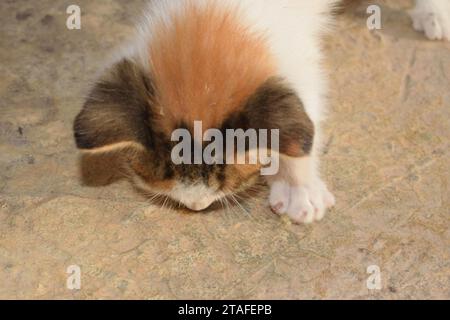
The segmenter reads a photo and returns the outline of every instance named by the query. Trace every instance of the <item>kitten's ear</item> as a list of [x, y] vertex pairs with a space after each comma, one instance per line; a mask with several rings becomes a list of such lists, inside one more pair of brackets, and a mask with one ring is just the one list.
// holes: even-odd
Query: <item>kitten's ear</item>
[[130, 148], [143, 150], [149, 147], [151, 143], [151, 130], [150, 123], [153, 116], [151, 109], [151, 104], [154, 93], [151, 81], [136, 64], [129, 60], [124, 59], [111, 67], [92, 89], [81, 111], [74, 122], [74, 133], [77, 147], [83, 151], [96, 152], [104, 152]]
[[[291, 157], [301, 157], [309, 155], [311, 152], [314, 140], [314, 124], [307, 114], [301, 101], [296, 92], [279, 78], [271, 78], [262, 85], [250, 98], [247, 102], [244, 108], [245, 117], [249, 127], [257, 129], [279, 129], [279, 153]], [[271, 145], [269, 140], [269, 146]]]

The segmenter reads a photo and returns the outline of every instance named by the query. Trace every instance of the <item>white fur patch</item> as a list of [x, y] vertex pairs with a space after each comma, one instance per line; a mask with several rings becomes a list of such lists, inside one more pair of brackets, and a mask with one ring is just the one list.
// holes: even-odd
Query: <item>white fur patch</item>
[[450, 0], [416, 0], [416, 7], [410, 11], [410, 15], [413, 21], [413, 26], [415, 30], [424, 32], [427, 37], [432, 40], [440, 40], [445, 39], [450, 41]]
[[185, 184], [181, 182], [177, 182], [173, 188], [169, 191], [157, 190], [147, 183], [140, 177], [133, 173], [131, 169], [130, 169], [129, 173], [135, 186], [140, 189], [148, 191], [156, 195], [166, 196], [173, 200], [177, 201], [189, 209], [195, 211], [201, 211], [205, 209], [225, 195], [224, 193], [211, 188], [202, 183], [192, 184]]
[[180, 202], [188, 208], [194, 211], [201, 211], [208, 208], [211, 204], [220, 198], [220, 194], [216, 191], [202, 183], [192, 185], [188, 185], [178, 182], [168, 195], [173, 199]]

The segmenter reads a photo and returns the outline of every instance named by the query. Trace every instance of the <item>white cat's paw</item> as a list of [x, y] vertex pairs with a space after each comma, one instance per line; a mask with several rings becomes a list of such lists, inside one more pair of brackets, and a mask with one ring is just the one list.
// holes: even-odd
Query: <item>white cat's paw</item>
[[325, 215], [327, 209], [335, 205], [335, 198], [328, 190], [325, 184], [318, 178], [315, 182], [307, 185], [292, 186], [284, 181], [279, 181], [272, 183], [269, 201], [272, 209], [276, 214], [287, 214], [294, 222], [307, 224], [316, 221], [320, 221]]
[[446, 39], [450, 41], [450, 12], [445, 12], [438, 10], [431, 2], [426, 5], [422, 5], [418, 6], [414, 9], [409, 12], [413, 22], [413, 26], [416, 31], [424, 32], [427, 37], [432, 40], [439, 40]]

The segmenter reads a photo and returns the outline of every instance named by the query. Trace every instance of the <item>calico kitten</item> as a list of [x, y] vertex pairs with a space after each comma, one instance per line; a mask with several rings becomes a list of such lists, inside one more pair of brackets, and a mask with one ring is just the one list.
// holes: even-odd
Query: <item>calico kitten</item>
[[280, 168], [276, 175], [266, 177], [271, 189], [269, 203], [274, 212], [288, 215], [297, 223], [309, 223], [322, 219], [327, 209], [336, 202], [319, 175], [320, 127], [326, 104], [327, 83], [321, 66], [322, 56], [320, 40], [330, 23], [331, 13], [338, 0], [162, 0], [149, 2], [137, 39], [104, 73], [93, 88], [74, 124], [76, 144], [84, 152], [93, 154], [115, 152], [124, 156], [136, 184], [141, 188], [167, 196], [194, 211], [203, 210], [222, 198], [249, 188], [258, 178], [262, 165], [175, 165], [171, 158], [171, 151], [174, 146], [170, 136], [176, 129], [185, 128], [192, 131], [194, 122], [201, 121], [204, 129], [216, 128], [222, 132], [228, 129], [279, 129], [279, 151], [272, 150], [279, 155]]

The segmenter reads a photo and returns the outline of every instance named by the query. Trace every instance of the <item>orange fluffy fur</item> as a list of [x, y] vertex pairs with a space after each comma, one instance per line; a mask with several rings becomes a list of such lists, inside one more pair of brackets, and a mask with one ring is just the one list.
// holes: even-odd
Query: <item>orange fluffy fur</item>
[[274, 62], [265, 38], [261, 35], [253, 32], [240, 21], [238, 9], [219, 7], [215, 1], [204, 7], [199, 7], [187, 1], [186, 7], [181, 11], [173, 14], [170, 27], [161, 22], [152, 38], [150, 49], [150, 62], [157, 91], [157, 103], [162, 111], [165, 127], [169, 132], [182, 121], [191, 128], [196, 120], [203, 120], [203, 130], [219, 127], [226, 117], [241, 106], [248, 97], [265, 81], [274, 74]]

